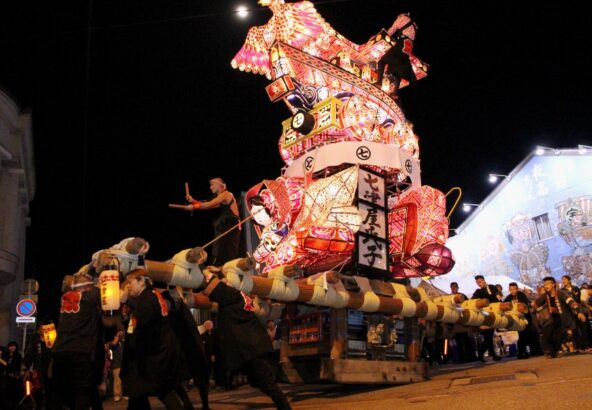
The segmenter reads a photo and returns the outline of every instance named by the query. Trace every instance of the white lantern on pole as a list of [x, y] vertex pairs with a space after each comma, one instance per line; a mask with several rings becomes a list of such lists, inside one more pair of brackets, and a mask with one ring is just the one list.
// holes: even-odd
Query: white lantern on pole
[[107, 265], [101, 273], [99, 277], [101, 300], [101, 306], [103, 311], [109, 311], [118, 310], [120, 307], [120, 293], [119, 272], [116, 270], [114, 265]]

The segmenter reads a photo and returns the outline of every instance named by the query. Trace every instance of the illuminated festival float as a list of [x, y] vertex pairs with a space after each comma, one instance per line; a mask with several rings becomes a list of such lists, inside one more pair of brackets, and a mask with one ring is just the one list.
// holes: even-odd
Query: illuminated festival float
[[[443, 295], [424, 281], [416, 288], [409, 286], [408, 278], [427, 278], [449, 273], [455, 262], [445, 243], [448, 237], [445, 194], [421, 183], [418, 139], [398, 103], [398, 90], [426, 76], [428, 67], [412, 53], [417, 27], [407, 14], [400, 15], [388, 30], [382, 30], [363, 45], [354, 44], [335, 31], [317, 12], [311, 2], [286, 3], [282, 0], [263, 0], [259, 3], [270, 8], [274, 16], [263, 26], [250, 28], [244, 45], [232, 60], [232, 66], [242, 71], [264, 75], [272, 81], [265, 89], [272, 102], [284, 101], [290, 113], [283, 123], [278, 147], [285, 165], [277, 179], [263, 181], [247, 191], [245, 203], [257, 224], [261, 240], [251, 257], [227, 262], [221, 269], [231, 285], [258, 299], [262, 316], [277, 313], [278, 301], [283, 308], [284, 322], [280, 355], [286, 380], [293, 382], [326, 380], [344, 383], [406, 383], [425, 379], [427, 363], [420, 363], [418, 319], [477, 327], [481, 326], [519, 330], [525, 325], [521, 306], [477, 300], [465, 301], [462, 295]], [[167, 262], [145, 261], [153, 280], [185, 288], [194, 307], [212, 307], [205, 294], [191, 292], [202, 285], [205, 253], [201, 248], [183, 250]], [[130, 238], [93, 256], [95, 262], [104, 256], [116, 259], [123, 275], [140, 264], [149, 246], [142, 238]]]

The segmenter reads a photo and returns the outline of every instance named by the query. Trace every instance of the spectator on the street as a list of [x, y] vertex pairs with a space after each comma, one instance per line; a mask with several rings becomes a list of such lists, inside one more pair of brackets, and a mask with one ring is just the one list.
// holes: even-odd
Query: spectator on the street
[[26, 371], [26, 379], [30, 381], [32, 386], [32, 393], [36, 406], [40, 408], [45, 408], [47, 404], [47, 392], [49, 382], [48, 373], [50, 358], [50, 349], [48, 349], [43, 338], [42, 323], [39, 323], [36, 332], [29, 341], [23, 360], [23, 364]]
[[7, 397], [7, 374], [6, 370], [8, 353], [8, 349], [4, 346], [0, 346], [0, 398], [3, 398], [0, 402], [0, 410], [9, 410], [7, 400], [3, 399]]
[[18, 344], [14, 341], [10, 341], [7, 346], [8, 354], [6, 359], [7, 389], [6, 399], [8, 404], [8, 408], [16, 408], [16, 406], [23, 396], [24, 392], [21, 374], [22, 357], [18, 351]]
[[551, 358], [556, 358], [559, 351], [569, 329], [574, 327], [574, 321], [571, 312], [575, 315], [579, 321], [583, 321], [586, 319], [585, 315], [581, 312], [579, 304], [567, 293], [562, 290], [557, 289], [556, 282], [553, 277], [549, 276], [543, 279], [544, 283], [544, 293], [537, 298], [533, 303], [536, 307], [546, 306], [548, 310], [548, 318], [543, 322], [542, 337], [543, 347], [546, 357]]

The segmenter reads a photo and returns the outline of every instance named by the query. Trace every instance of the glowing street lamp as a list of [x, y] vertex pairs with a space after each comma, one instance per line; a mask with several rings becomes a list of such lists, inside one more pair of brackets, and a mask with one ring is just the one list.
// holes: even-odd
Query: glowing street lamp
[[239, 6], [238, 8], [237, 6], [236, 12], [239, 18], [243, 19], [247, 17], [249, 13], [247, 7], [243, 6]]
[[503, 177], [504, 178], [509, 179], [511, 178], [507, 175], [499, 174], [494, 174], [490, 173], [488, 178], [490, 183], [496, 183], [499, 177]]
[[545, 152], [549, 151], [553, 151], [553, 152], [555, 155], [559, 155], [560, 154], [560, 150], [559, 149], [546, 147], [541, 146], [537, 146], [535, 152], [536, 155], [540, 156], [544, 154]]
[[478, 204], [468, 203], [463, 203], [463, 211], [467, 213], [471, 210], [471, 208], [475, 207], [479, 208], [482, 206]]

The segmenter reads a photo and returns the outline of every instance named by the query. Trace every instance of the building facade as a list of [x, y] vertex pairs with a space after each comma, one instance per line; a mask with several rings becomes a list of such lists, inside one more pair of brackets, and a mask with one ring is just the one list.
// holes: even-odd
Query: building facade
[[20, 295], [24, 272], [26, 228], [29, 223], [29, 204], [35, 194], [35, 179], [31, 114], [21, 112], [15, 102], [4, 92], [0, 88], [0, 345], [4, 345], [18, 335], [15, 319], [16, 315], [15, 307]]
[[[546, 149], [538, 154], [532, 153], [510, 173], [478, 207], [474, 208], [471, 215], [457, 230], [457, 234], [449, 239], [447, 246], [451, 249], [456, 260], [454, 269], [434, 284], [445, 290], [451, 281], [471, 284], [468, 290], [476, 288], [472, 277], [479, 273], [486, 277], [507, 279], [498, 282], [517, 281], [532, 288], [540, 284], [543, 277], [551, 275], [558, 279], [565, 273], [570, 274], [575, 283], [592, 282], [592, 150], [582, 147], [578, 149]], [[497, 283], [492, 279], [488, 283]]]

